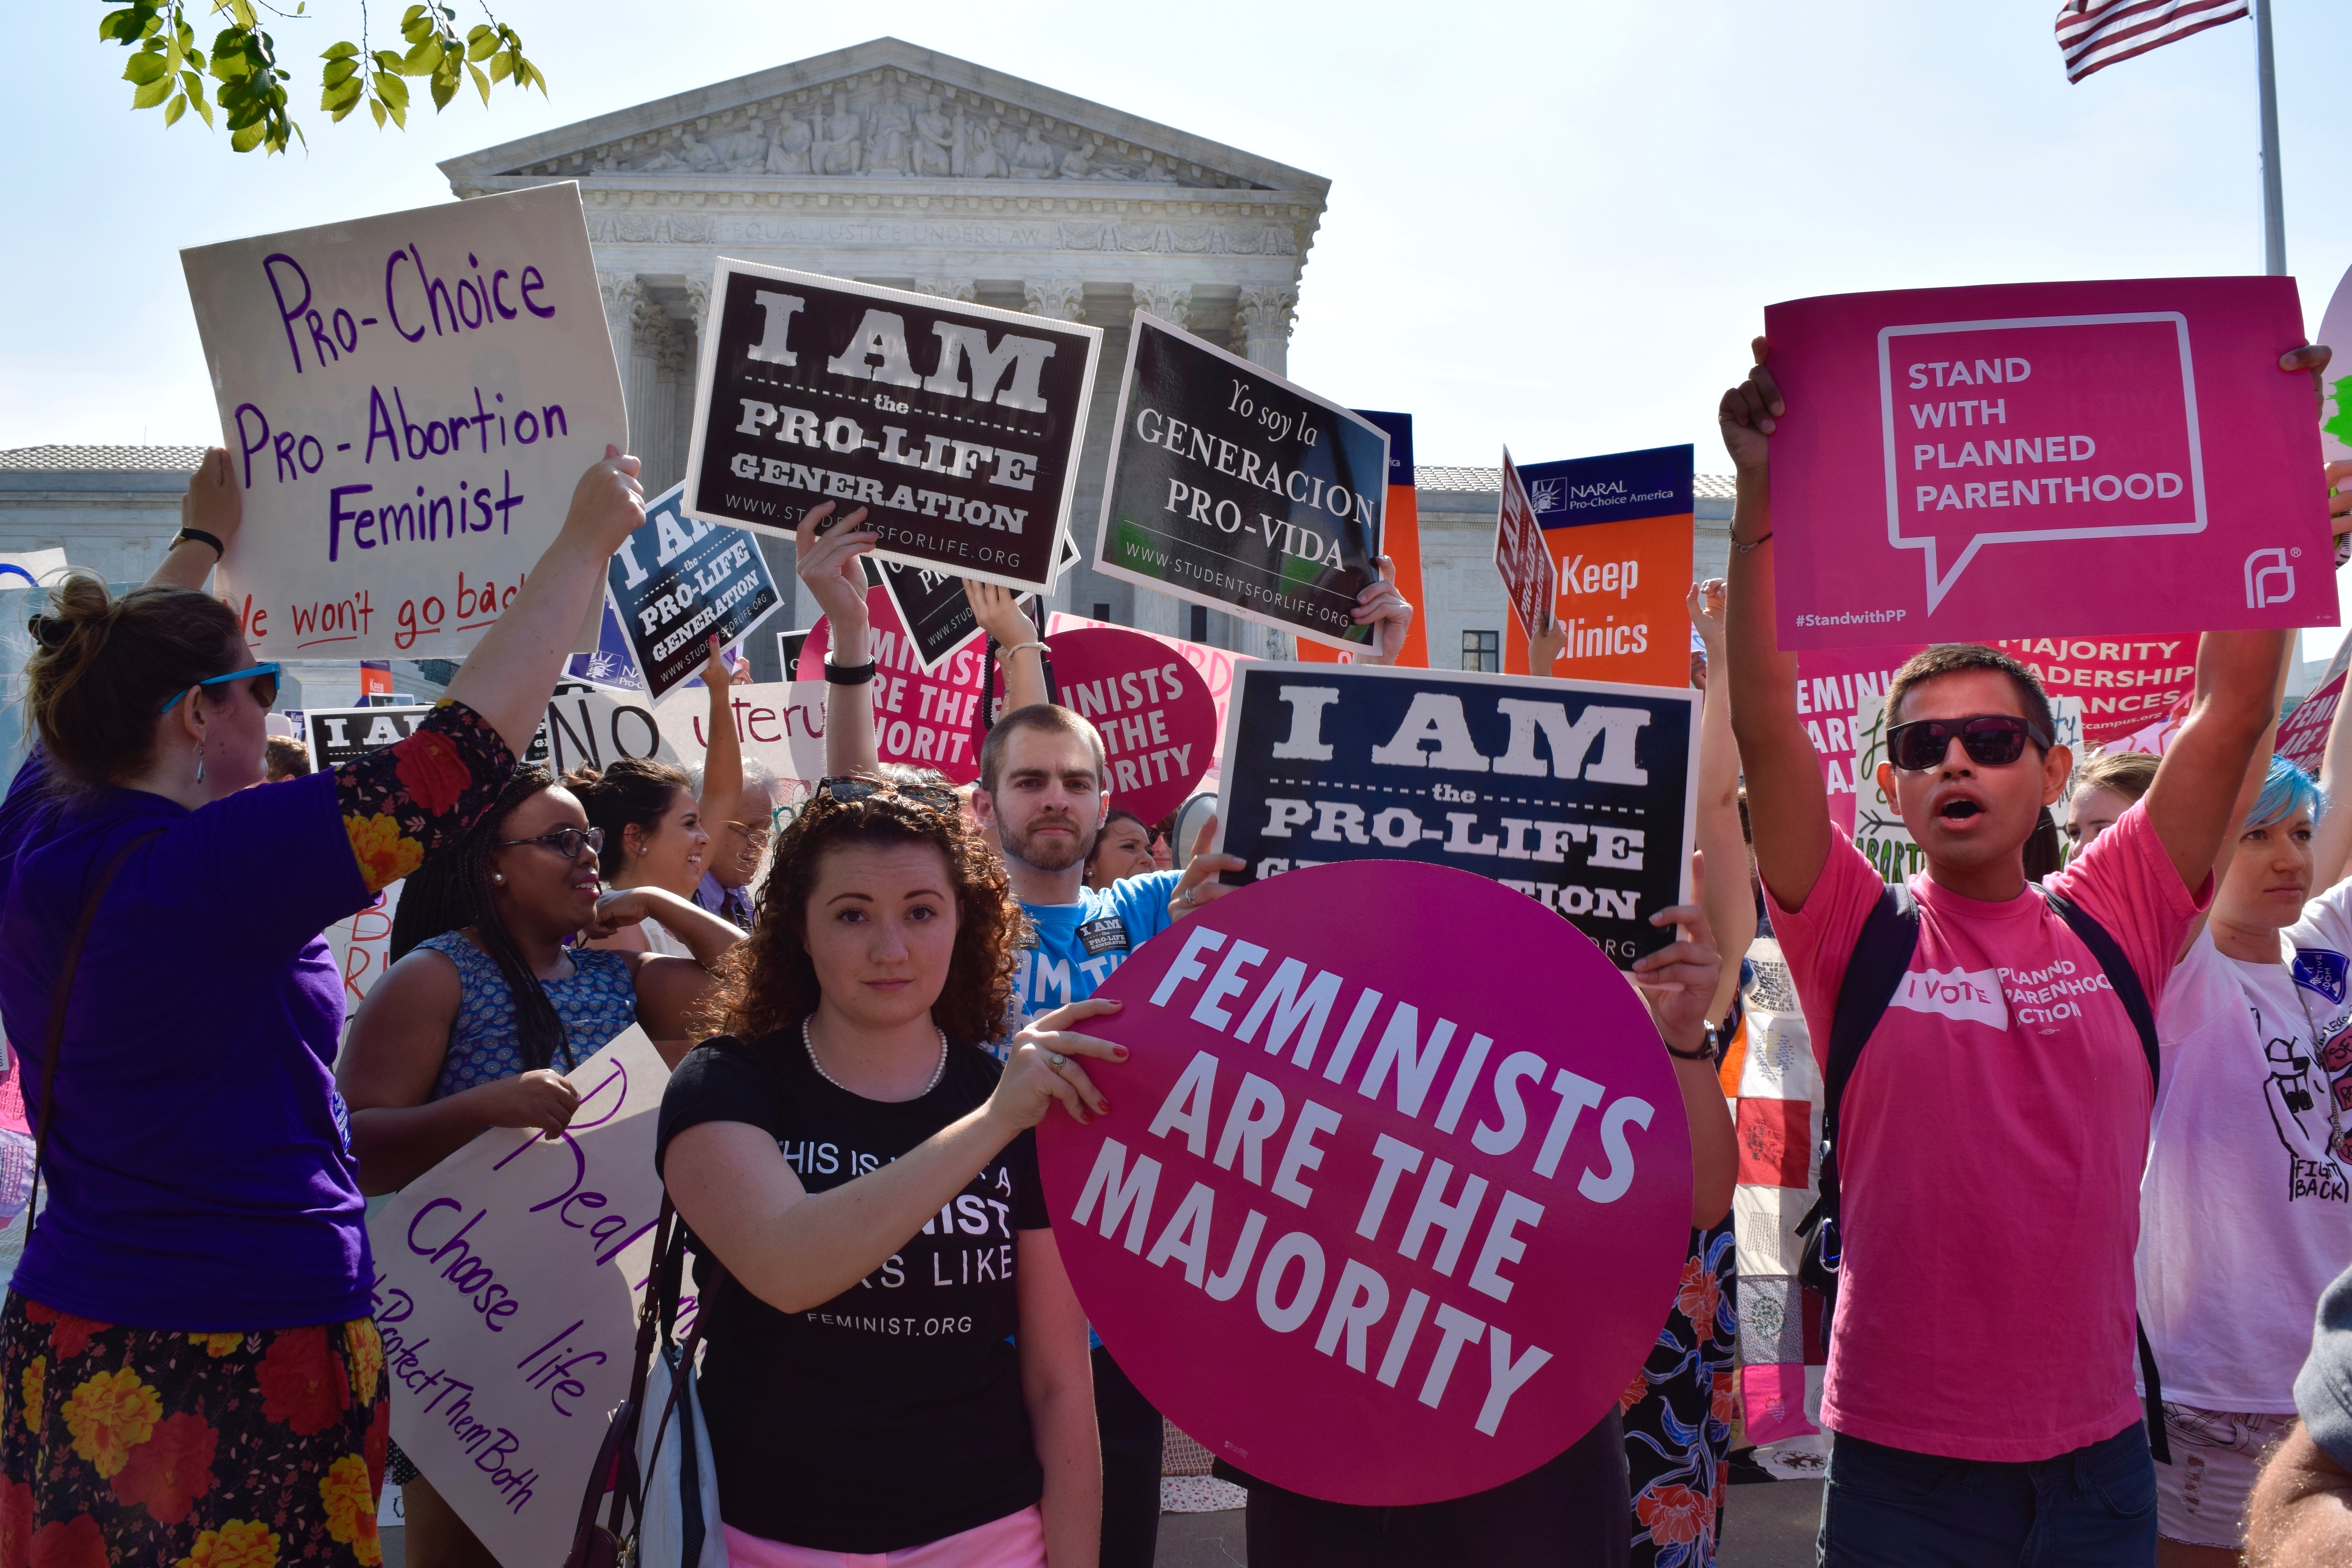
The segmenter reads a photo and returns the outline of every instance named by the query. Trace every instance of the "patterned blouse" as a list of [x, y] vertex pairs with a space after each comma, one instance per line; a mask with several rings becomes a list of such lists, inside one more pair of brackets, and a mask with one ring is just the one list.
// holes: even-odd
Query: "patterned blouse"
[[[460, 972], [461, 1000], [443, 1067], [429, 1098], [436, 1101], [473, 1086], [520, 1076], [526, 1069], [519, 1047], [514, 994], [495, 962], [463, 933], [452, 931], [417, 944], [449, 957]], [[629, 963], [622, 952], [575, 947], [569, 950], [575, 972], [567, 979], [541, 983], [566, 1030], [567, 1048], [551, 1067], [566, 1071], [635, 1023], [635, 998]]]

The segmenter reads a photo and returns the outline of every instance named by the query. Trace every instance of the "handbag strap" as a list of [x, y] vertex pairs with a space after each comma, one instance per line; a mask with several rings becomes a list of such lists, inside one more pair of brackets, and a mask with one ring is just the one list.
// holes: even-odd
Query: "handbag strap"
[[[649, 1287], [642, 1304], [628, 1397], [615, 1414], [613, 1428], [617, 1447], [614, 1460], [618, 1466], [605, 1527], [618, 1537], [625, 1511], [643, 1517], [642, 1482], [635, 1462], [635, 1436], [640, 1423], [659, 1315], [659, 1270], [671, 1245], [673, 1233], [683, 1228], [665, 1187], [655, 1232], [655, 1283]], [[583, 1517], [592, 1515], [601, 1475], [593, 1479]]]
[[27, 1203], [26, 1233], [27, 1239], [37, 1218], [39, 1185], [55, 1103], [55, 1083], [72, 984], [84, 945], [103, 897], [130, 855], [164, 832], [160, 827], [126, 841], [105, 868], [85, 899], [78, 921], [66, 943], [47, 1022], [39, 1105], [36, 1128], [34, 1163], [31, 1191]]

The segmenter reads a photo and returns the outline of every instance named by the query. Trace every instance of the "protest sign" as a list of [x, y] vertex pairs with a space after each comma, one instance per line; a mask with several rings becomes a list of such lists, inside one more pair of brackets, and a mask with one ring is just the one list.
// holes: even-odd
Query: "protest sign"
[[1246, 862], [1225, 880], [1244, 884], [1327, 861], [1417, 859], [1490, 877], [1563, 914], [1622, 967], [1675, 938], [1647, 923], [1649, 915], [1678, 901], [1688, 884], [1699, 703], [1691, 690], [1485, 675], [1264, 662], [1241, 668], [1223, 757], [1217, 848]]
[[570, 1546], [576, 1513], [612, 1410], [625, 1397], [631, 1382], [637, 1301], [647, 1277], [662, 1192], [654, 1164], [657, 1112], [669, 1073], [642, 1029], [633, 1026], [569, 1073], [581, 1100], [568, 1129], [551, 1142], [536, 1129], [491, 1129], [408, 1185], [370, 1218], [373, 1313], [393, 1384], [392, 1437], [504, 1568], [558, 1568]]
[[[728, 689], [730, 720], [744, 760], [763, 763], [793, 795], [805, 794], [824, 773], [825, 686], [821, 680], [734, 685]], [[676, 689], [656, 706], [655, 716], [665, 745], [688, 770], [698, 770], [706, 762], [709, 741], [709, 688], [698, 686]]]
[[344, 979], [344, 1026], [347, 1034], [352, 1016], [390, 965], [389, 949], [392, 926], [405, 879], [393, 882], [379, 891], [366, 907], [328, 927], [326, 934], [337, 968]]
[[[935, 673], [925, 671], [886, 589], [878, 584], [868, 589], [867, 603], [877, 674], [867, 689], [875, 707], [875, 731], [880, 762], [934, 767], [960, 784], [978, 777], [981, 733], [977, 721], [983, 680], [983, 648], [975, 641], [952, 653]], [[821, 616], [803, 645], [796, 675], [801, 683], [821, 683], [830, 646], [830, 620]]]
[[869, 508], [883, 555], [1027, 590], [1051, 584], [1069, 517], [1102, 331], [1096, 327], [723, 258], [719, 260], [699, 365], [683, 505], [689, 516], [789, 534], [806, 508], [824, 500]]
[[[341, 709], [314, 709], [303, 710], [303, 736], [315, 767], [322, 771], [335, 768], [365, 753], [407, 738], [416, 724], [435, 710], [429, 704]], [[547, 731], [543, 723], [520, 759], [524, 763], [547, 762], [549, 755]]]
[[1336, 647], [1363, 645], [1371, 634], [1349, 616], [1360, 591], [1377, 580], [1387, 492], [1387, 435], [1377, 424], [1187, 332], [1138, 310], [1119, 399], [1094, 564], [1099, 572]]
[[1826, 297], [1774, 305], [1765, 314], [1771, 365], [1790, 410], [1772, 437], [1780, 646], [1788, 648], [2033, 637], [2055, 623], [2091, 637], [2333, 622], [2336, 605], [2326, 498], [2310, 479], [2321, 458], [2307, 379], [2278, 370], [2278, 356], [2305, 341], [2294, 280], [2284, 278], [2223, 278], [2017, 285]]
[[[1360, 409], [1354, 411], [1383, 430], [1390, 439], [1387, 502], [1383, 521], [1382, 551], [1391, 560], [1394, 579], [1407, 602], [1417, 606], [1426, 605], [1418, 519], [1411, 415]], [[1416, 615], [1407, 630], [1404, 647], [1394, 663], [1407, 668], [1429, 668], [1427, 616]], [[1310, 640], [1296, 642], [1296, 658], [1304, 662], [1355, 663], [1362, 648], [1336, 649]]]
[[2199, 637], [2194, 633], [2167, 637], [2112, 638], [2033, 637], [2004, 640], [1992, 645], [2026, 664], [2053, 698], [2078, 698], [2084, 715], [2084, 740], [2099, 747], [2116, 742], [2162, 718], [2179, 700], [2193, 692]]
[[[2321, 425], [2323, 453], [2326, 461], [2352, 460], [2352, 365], [2337, 360], [2326, 376]], [[2332, 346], [2341, 343], [2352, 344], [2352, 270], [2348, 268], [2333, 291], [2324, 312], [2316, 342]]]
[[1809, 650], [1798, 656], [1797, 709], [1821, 764], [1832, 822], [1851, 837], [1855, 829], [1855, 799], [1858, 782], [1868, 776], [1856, 772], [1857, 738], [1852, 725], [1862, 697], [1884, 697], [1896, 670], [1921, 648], [1911, 644], [1882, 647]]
[[2275, 748], [2277, 754], [2286, 757], [2315, 777], [2320, 773], [2327, 736], [2347, 684], [2347, 668], [2352, 668], [2352, 634], [2347, 634], [2314, 689], [2289, 713], [2280, 725]]
[[593, 649], [574, 653], [567, 662], [565, 674], [573, 679], [603, 686], [622, 688], [642, 692], [646, 685], [628, 637], [607, 595], [601, 605], [598, 637]]
[[185, 273], [244, 505], [244, 522], [218, 569], [217, 591], [236, 612], [256, 658], [462, 658], [505, 607], [562, 524], [582, 472], [628, 440], [622, 395], [576, 184], [566, 183], [183, 251]]
[[1155, 822], [1183, 803], [1208, 769], [1215, 742], [1216, 707], [1199, 671], [1156, 638], [1122, 628], [1063, 630], [1047, 638], [1061, 702], [1094, 723], [1101, 735], [1110, 776], [1106, 782], [1111, 804], [1133, 811], [1147, 823]]
[[[1138, 633], [1175, 652], [1194, 668], [1207, 688], [1215, 713], [1210, 766], [1202, 784], [1213, 789], [1222, 756], [1235, 671], [1242, 663], [1253, 662], [1252, 657], [1156, 633]], [[1097, 628], [1124, 630], [1108, 623], [1052, 610], [1047, 616], [1047, 642], [1070, 630]]]
[[[1097, 992], [1125, 1007], [1087, 1026], [1132, 1054], [1096, 1075], [1118, 1110], [1085, 1125], [1055, 1114], [1037, 1129], [1041, 1173], [1061, 1255], [1092, 1323], [1146, 1397], [1213, 1452], [1265, 1481], [1338, 1502], [1396, 1506], [1461, 1496], [1522, 1476], [1580, 1438], [1617, 1398], [1649, 1351], [1683, 1270], [1692, 1196], [1689, 1138], [1672, 1068], [1643, 1003], [1588, 940], [1489, 880], [1444, 868], [1390, 862], [1328, 867], [1223, 898], [1139, 950]], [[1495, 984], [1496, 953], [1540, 985]]]
[[948, 655], [975, 636], [980, 630], [960, 577], [954, 574], [884, 561], [877, 568], [923, 672], [933, 673]]
[[678, 506], [682, 487], [673, 487], [646, 504], [646, 521], [630, 535], [607, 564], [609, 591], [646, 689], [656, 700], [706, 664], [712, 635], [723, 645], [737, 644], [782, 604], [779, 589], [751, 532], [685, 516]]
[[1549, 629], [1552, 608], [1559, 595], [1559, 571], [1544, 541], [1524, 484], [1507, 447], [1503, 452], [1495, 560], [1521, 634], [1530, 638]]
[[[1525, 466], [1518, 470], [1556, 567], [1559, 589], [1552, 614], [1565, 639], [1560, 658], [1546, 674], [1581, 679], [1677, 687], [1689, 683], [1686, 594], [1694, 572], [1694, 450], [1688, 445]], [[1506, 627], [1505, 670], [1527, 672], [1530, 655], [1526, 631], [1512, 625]]]

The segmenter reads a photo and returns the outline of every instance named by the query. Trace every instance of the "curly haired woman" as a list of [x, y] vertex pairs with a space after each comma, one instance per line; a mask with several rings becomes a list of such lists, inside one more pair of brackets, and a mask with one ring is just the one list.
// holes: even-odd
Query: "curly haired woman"
[[779, 840], [754, 935], [736, 952], [717, 1021], [730, 1032], [688, 1055], [673, 1075], [662, 1106], [657, 1159], [678, 1212], [727, 1278], [701, 1297], [708, 1355], [700, 1383], [715, 1457], [729, 1560], [745, 1568], [829, 1568], [904, 1553], [931, 1568], [1095, 1568], [1101, 1486], [1085, 1318], [1065, 1274], [1039, 1189], [1032, 1130], [1057, 1102], [1082, 1121], [1109, 1110], [1076, 1058], [1122, 1058], [1125, 1049], [1069, 1030], [1117, 1004], [1087, 1001], [1041, 1017], [1002, 1065], [979, 1045], [1000, 1029], [1024, 922], [1003, 873], [944, 784], [827, 778]]
[[[560, 533], [452, 683], [446, 701], [404, 741], [331, 770], [265, 785], [265, 728], [278, 667], [255, 663], [236, 614], [201, 587], [242, 517], [229, 454], [215, 447], [190, 483], [184, 531], [153, 579], [117, 599], [88, 574], [54, 589], [26, 673], [39, 742], [0, 805], [0, 1024], [23, 1057], [26, 1102], [45, 1139], [49, 1205], [32, 1228], [0, 1318], [0, 1563], [189, 1563], [216, 1568], [380, 1562], [374, 1511], [388, 1434], [386, 1371], [369, 1307], [373, 1272], [345, 1109], [331, 1079], [344, 988], [321, 931], [454, 845], [508, 783], [614, 551], [643, 520], [635, 461], [611, 451], [581, 479]], [[71, 933], [88, 919], [77, 969], [66, 968]], [[52, 1005], [62, 1005], [62, 1033], [51, 1052]]]

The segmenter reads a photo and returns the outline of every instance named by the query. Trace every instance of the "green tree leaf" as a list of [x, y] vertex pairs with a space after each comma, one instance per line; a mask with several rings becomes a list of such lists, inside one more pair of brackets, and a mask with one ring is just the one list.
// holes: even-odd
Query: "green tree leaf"
[[163, 57], [158, 53], [141, 51], [131, 56], [122, 73], [123, 79], [142, 86], [154, 81], [167, 74]]
[[167, 78], [162, 78], [139, 87], [133, 96], [132, 104], [133, 109], [152, 108], [163, 102], [173, 88], [173, 81]]
[[167, 127], [175, 123], [187, 109], [187, 100], [184, 92], [174, 94], [166, 104], [164, 111], [164, 121]]

